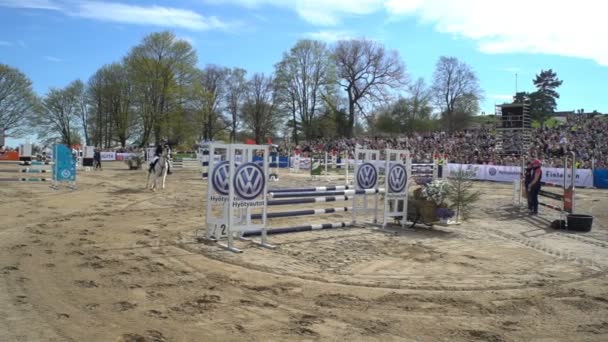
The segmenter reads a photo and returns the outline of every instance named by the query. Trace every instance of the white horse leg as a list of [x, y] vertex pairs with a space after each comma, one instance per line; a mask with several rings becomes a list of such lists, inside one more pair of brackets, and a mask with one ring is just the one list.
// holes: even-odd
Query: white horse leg
[[157, 178], [158, 178], [156, 169], [158, 165], [159, 164], [156, 164], [153, 169], [151, 173], [151, 177], [153, 178], [152, 183], [151, 191], [156, 191], [157, 185]]
[[168, 168], [168, 161], [165, 165], [165, 168], [163, 169], [162, 176], [162, 189], [165, 189], [165, 185], [166, 179]]
[[147, 177], [146, 184], [145, 188], [148, 189], [150, 184], [150, 180], [151, 174], [152, 173], [148, 172]]

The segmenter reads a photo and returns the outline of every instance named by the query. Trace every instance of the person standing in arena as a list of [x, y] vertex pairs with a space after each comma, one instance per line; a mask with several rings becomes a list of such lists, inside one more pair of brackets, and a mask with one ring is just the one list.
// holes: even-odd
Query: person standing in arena
[[528, 187], [532, 181], [533, 177], [532, 166], [532, 161], [528, 161], [524, 170], [524, 182], [525, 188], [528, 207], [528, 211], [532, 212], [532, 203], [530, 194], [528, 190]]
[[93, 155], [94, 163], [94, 168], [96, 171], [99, 167], [100, 170], [102, 170], [101, 163], [101, 154], [99, 149], [97, 147], [94, 151], [94, 157]]
[[539, 206], [538, 199], [539, 193], [541, 189], [542, 171], [541, 167], [542, 165], [541, 160], [535, 159], [532, 163], [532, 180], [527, 187], [528, 192], [531, 203], [531, 215], [538, 215], [538, 204]]

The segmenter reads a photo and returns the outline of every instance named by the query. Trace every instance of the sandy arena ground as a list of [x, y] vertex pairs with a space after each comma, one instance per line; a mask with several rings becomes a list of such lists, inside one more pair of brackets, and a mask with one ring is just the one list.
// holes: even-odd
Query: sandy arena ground
[[[547, 220], [529, 217], [511, 207], [511, 187], [505, 184], [479, 183], [475, 186], [485, 193], [473, 220], [459, 226], [407, 229], [388, 233], [372, 228], [353, 228], [271, 236], [269, 241], [279, 247], [270, 251], [242, 241], [237, 244], [245, 253], [235, 255], [212, 244], [198, 243], [194, 234], [204, 226], [206, 186], [196, 171], [180, 170], [169, 176], [166, 190], [153, 193], [144, 190], [145, 172], [127, 170], [124, 163], [105, 163], [103, 172], [81, 172], [77, 192], [63, 188], [54, 192], [47, 184], [0, 182], [0, 341], [462, 341], [608, 341], [608, 191], [578, 190], [578, 212], [595, 215], [594, 228], [589, 234], [547, 230]], [[349, 221], [350, 213], [272, 220], [272, 226], [288, 226], [300, 223]], [[313, 185], [306, 177], [283, 174], [278, 186]], [[17, 178], [23, 174], [1, 173], [0, 178]], [[16, 165], [0, 164], [0, 170], [16, 170]]]

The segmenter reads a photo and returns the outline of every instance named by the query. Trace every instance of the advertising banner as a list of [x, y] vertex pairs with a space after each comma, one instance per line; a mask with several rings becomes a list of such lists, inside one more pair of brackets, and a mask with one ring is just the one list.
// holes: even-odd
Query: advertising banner
[[[557, 184], [562, 185], [564, 184], [564, 168], [542, 168], [543, 173], [542, 177], [542, 181], [545, 182]], [[576, 169], [575, 187], [593, 187], [593, 174], [592, 170], [588, 169]], [[568, 171], [568, 185], [571, 181], [570, 179], [571, 175]]]
[[[480, 165], [448, 164], [447, 178], [453, 177], [454, 173], [460, 170], [474, 173], [472, 179], [499, 182], [512, 182], [520, 177], [521, 173], [521, 167], [515, 166]], [[542, 178], [543, 182], [563, 185], [564, 181], [564, 168], [542, 168], [543, 173]], [[593, 171], [589, 169], [576, 169], [575, 187], [593, 187]]]
[[101, 160], [104, 161], [112, 161], [116, 160], [116, 152], [100, 152]]
[[471, 174], [471, 179], [478, 180], [486, 180], [486, 168], [482, 165], [477, 165], [455, 164], [448, 164], [447, 177], [453, 177], [457, 173], [463, 171]]
[[515, 166], [508, 166], [486, 165], [480, 165], [486, 169], [485, 176], [485, 180], [500, 182], [512, 182], [515, 180], [520, 178], [521, 172], [521, 167]]
[[598, 169], [594, 171], [593, 179], [594, 177], [594, 186], [598, 188], [604, 189], [608, 189], [608, 169]]
[[11, 161], [18, 161], [19, 159], [19, 152], [17, 151], [12, 151], [8, 152], [0, 152], [0, 160]]
[[116, 153], [115, 158], [116, 161], [121, 161], [128, 160], [135, 157], [139, 156], [143, 156], [142, 155], [141, 153]]

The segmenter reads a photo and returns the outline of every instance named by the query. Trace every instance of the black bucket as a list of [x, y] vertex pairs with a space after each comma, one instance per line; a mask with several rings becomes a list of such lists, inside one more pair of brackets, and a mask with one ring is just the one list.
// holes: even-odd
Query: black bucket
[[567, 229], [573, 231], [589, 232], [591, 230], [593, 221], [593, 216], [589, 215], [575, 214], [568, 214], [567, 217]]

